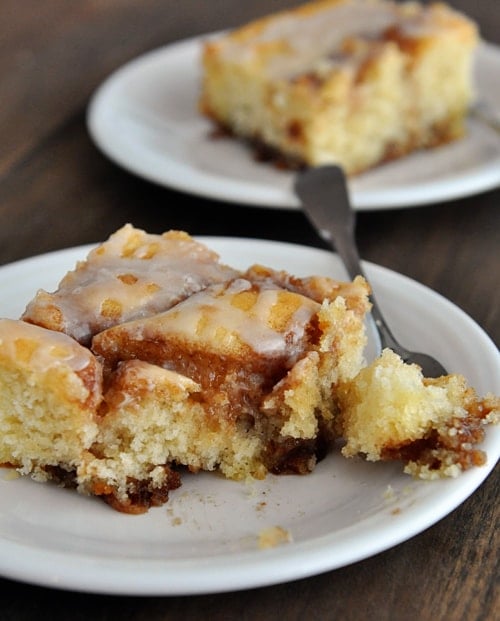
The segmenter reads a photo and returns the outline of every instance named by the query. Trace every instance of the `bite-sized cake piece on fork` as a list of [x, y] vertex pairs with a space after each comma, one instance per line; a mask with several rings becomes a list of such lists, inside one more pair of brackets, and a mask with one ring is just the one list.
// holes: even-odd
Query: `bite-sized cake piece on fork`
[[464, 120], [474, 95], [473, 78], [473, 55], [478, 39], [477, 27], [470, 19], [441, 3], [425, 5], [414, 2], [399, 3], [386, 0], [321, 0], [263, 18], [205, 43], [202, 56], [203, 75], [199, 105], [201, 112], [230, 133], [255, 145], [260, 153], [277, 159], [289, 166], [340, 164], [348, 174], [355, 174], [418, 149], [432, 147], [462, 136], [465, 130]]
[[498, 423], [500, 419], [500, 398], [490, 393], [481, 399], [461, 375], [452, 374], [435, 379], [423, 377], [420, 367], [406, 364], [393, 352], [388, 349], [337, 392], [340, 401], [339, 412], [340, 432], [347, 442], [341, 452], [347, 457], [363, 455], [370, 461], [400, 460], [404, 462], [406, 472], [420, 478], [430, 479], [446, 476], [457, 476], [461, 471], [485, 463], [486, 456], [479, 446], [484, 438], [485, 426], [489, 423]]
[[161, 235], [150, 234], [127, 224], [113, 234], [109, 239], [92, 250], [84, 261], [79, 262], [75, 269], [67, 273], [53, 294], [41, 290], [28, 305], [22, 317], [26, 321], [54, 330], [64, 332], [87, 346], [93, 335], [113, 325], [166, 310], [181, 300], [211, 284], [233, 278], [238, 272], [220, 262], [217, 254], [182, 231], [168, 231]]

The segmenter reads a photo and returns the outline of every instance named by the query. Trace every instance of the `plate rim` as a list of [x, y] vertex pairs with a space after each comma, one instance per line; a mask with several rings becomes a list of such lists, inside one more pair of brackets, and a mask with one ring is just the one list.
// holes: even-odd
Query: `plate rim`
[[[209, 199], [257, 207], [284, 209], [299, 209], [299, 204], [292, 190], [293, 182], [291, 173], [287, 177], [287, 190], [251, 181], [239, 182], [221, 175], [209, 174], [181, 162], [169, 152], [168, 167], [179, 166], [190, 179], [181, 179], [174, 169], [165, 175], [142, 166], [137, 160], [129, 156], [118, 138], [111, 138], [105, 120], [109, 103], [114, 101], [114, 92], [131, 76], [142, 73], [144, 66], [150, 62], [164, 61], [189, 50], [194, 54], [194, 47], [200, 45], [202, 41], [219, 36], [223, 31], [207, 33], [175, 41], [143, 53], [121, 65], [107, 76], [90, 96], [86, 111], [86, 124], [88, 133], [97, 148], [113, 162], [128, 172], [155, 184], [185, 193]], [[355, 209], [367, 211], [426, 206], [435, 202], [444, 202], [466, 197], [491, 190], [500, 186], [500, 146], [498, 156], [486, 165], [479, 167], [477, 171], [459, 179], [439, 179], [423, 184], [417, 181], [407, 188], [390, 187], [364, 190], [356, 187], [365, 177], [348, 181], [351, 200]], [[500, 46], [482, 39], [478, 45], [477, 57], [480, 64], [487, 57], [494, 58], [500, 69]], [[419, 156], [426, 157], [424, 151], [406, 157], [405, 162]], [[192, 72], [186, 72], [190, 79], [195, 79], [196, 67], [192, 67]], [[471, 127], [478, 127], [481, 122], [471, 119]], [[195, 121], [203, 121], [201, 114]], [[403, 160], [397, 160], [392, 164], [396, 165]]]
[[[445, 494], [433, 507], [433, 511], [425, 510], [423, 520], [412, 519], [410, 529], [392, 524], [394, 530], [389, 534], [384, 530], [385, 538], [375, 538], [363, 529], [361, 536], [367, 546], [353, 555], [351, 551], [347, 561], [345, 557], [334, 562], [324, 552], [326, 547], [352, 527], [293, 543], [293, 555], [287, 546], [264, 550], [255, 550], [238, 553], [239, 565], [232, 568], [230, 578], [226, 575], [223, 589], [216, 570], [234, 562], [235, 554], [206, 555], [194, 558], [175, 559], [170, 565], [162, 559], [120, 559], [71, 554], [29, 546], [24, 542], [6, 541], [0, 535], [0, 572], [4, 577], [49, 587], [95, 593], [149, 595], [188, 595], [226, 592], [272, 585], [308, 577], [349, 565], [391, 548], [411, 538], [439, 521], [456, 508], [478, 488], [491, 473], [498, 459], [498, 453], [486, 466], [465, 472], [459, 477], [468, 485], [445, 485], [453, 490], [453, 502]], [[451, 301], [419, 282], [383, 266], [364, 261], [369, 277], [384, 278], [388, 276], [420, 291], [425, 291], [456, 312], [494, 349], [494, 344], [484, 330], [468, 315]], [[217, 245], [233, 246], [238, 249], [245, 245], [245, 254], [258, 243], [270, 249], [278, 247], [284, 251], [294, 250], [325, 257], [332, 254], [327, 250], [295, 243], [250, 238], [207, 236], [194, 236], [219, 252]], [[84, 257], [95, 244], [87, 244], [53, 251], [0, 266], [0, 281], [9, 273], [33, 268], [41, 261], [70, 262], [77, 255]], [[193, 586], [193, 571], [209, 569], [202, 584]], [[48, 567], [58, 563], [67, 571], [63, 574], [46, 571]], [[143, 578], [138, 580], [138, 565], [146, 569]], [[500, 353], [495, 349], [497, 355], [495, 359], [500, 371]], [[165, 584], [172, 576], [175, 571], [174, 583]], [[342, 541], [334, 541], [335, 545], [342, 549]], [[301, 558], [301, 568], [297, 570], [297, 558]], [[23, 553], [28, 555], [29, 559], [23, 559]]]

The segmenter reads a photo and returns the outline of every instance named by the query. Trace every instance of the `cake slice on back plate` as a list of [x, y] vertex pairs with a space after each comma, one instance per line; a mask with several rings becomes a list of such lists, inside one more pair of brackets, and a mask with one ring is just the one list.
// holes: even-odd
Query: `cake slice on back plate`
[[465, 118], [474, 95], [472, 70], [473, 54], [478, 40], [477, 27], [470, 19], [441, 3], [426, 6], [415, 2], [398, 3], [385, 0], [321, 0], [265, 17], [205, 43], [202, 55], [203, 74], [199, 104], [201, 112], [226, 131], [254, 145], [261, 157], [268, 157], [288, 166], [340, 164], [350, 176], [418, 149], [433, 147], [461, 137], [465, 130]]

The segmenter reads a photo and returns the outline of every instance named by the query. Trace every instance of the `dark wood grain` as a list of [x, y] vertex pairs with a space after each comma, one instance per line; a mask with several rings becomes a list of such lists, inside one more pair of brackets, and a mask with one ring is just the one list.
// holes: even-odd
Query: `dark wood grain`
[[[322, 243], [300, 212], [236, 206], [172, 191], [130, 175], [107, 160], [91, 142], [85, 126], [86, 107], [93, 91], [111, 71], [137, 55], [172, 41], [233, 26], [276, 9], [299, 4], [291, 1], [185, 0], [101, 0], [22, 0], [2, 0], [0, 10], [0, 264], [60, 248], [101, 240], [127, 221], [155, 233], [174, 227], [196, 234], [243, 236], [289, 241], [322, 247]], [[491, 621], [499, 618], [498, 547], [498, 498], [499, 466], [469, 499], [433, 527], [393, 549], [347, 567], [296, 582], [240, 592], [204, 596], [160, 598], [115, 597], [64, 592], [0, 578], [0, 617], [2, 621], [116, 619], [146, 620], [231, 619], [249, 620], [294, 619], [378, 620]], [[435, 289], [458, 305], [486, 330], [496, 344], [500, 343], [500, 298], [499, 265], [500, 231], [500, 189], [472, 197], [418, 208], [359, 213], [357, 231], [362, 257], [407, 275]], [[500, 45], [500, 9], [497, 0], [456, 0], [452, 3], [478, 20], [485, 38]]]

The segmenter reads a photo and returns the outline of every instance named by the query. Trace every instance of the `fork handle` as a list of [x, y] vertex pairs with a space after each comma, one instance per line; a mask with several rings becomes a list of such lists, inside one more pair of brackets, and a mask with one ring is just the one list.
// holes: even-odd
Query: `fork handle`
[[[334, 248], [343, 262], [350, 278], [353, 279], [358, 275], [362, 276], [369, 282], [363, 269], [354, 236], [354, 219], [342, 228], [337, 228], [333, 231], [328, 231], [322, 230], [321, 235], [331, 246], [333, 242]], [[379, 305], [372, 291], [370, 295], [370, 299], [372, 306], [370, 315], [375, 324], [379, 336], [381, 349], [388, 348], [405, 353], [405, 351], [396, 340], [388, 326], [385, 320]]]
[[[350, 204], [346, 182], [342, 168], [335, 165], [327, 165], [312, 168], [297, 176], [295, 182], [295, 189], [302, 202], [305, 214], [319, 234], [331, 245], [341, 258], [351, 279], [360, 274], [368, 281], [363, 271], [355, 239], [355, 230], [356, 218], [355, 213]], [[371, 297], [372, 306], [371, 317], [375, 324], [382, 349], [388, 347], [405, 355], [407, 351], [398, 344], [386, 323], [379, 306], [372, 292]], [[333, 211], [332, 201], [334, 201], [335, 210]]]

